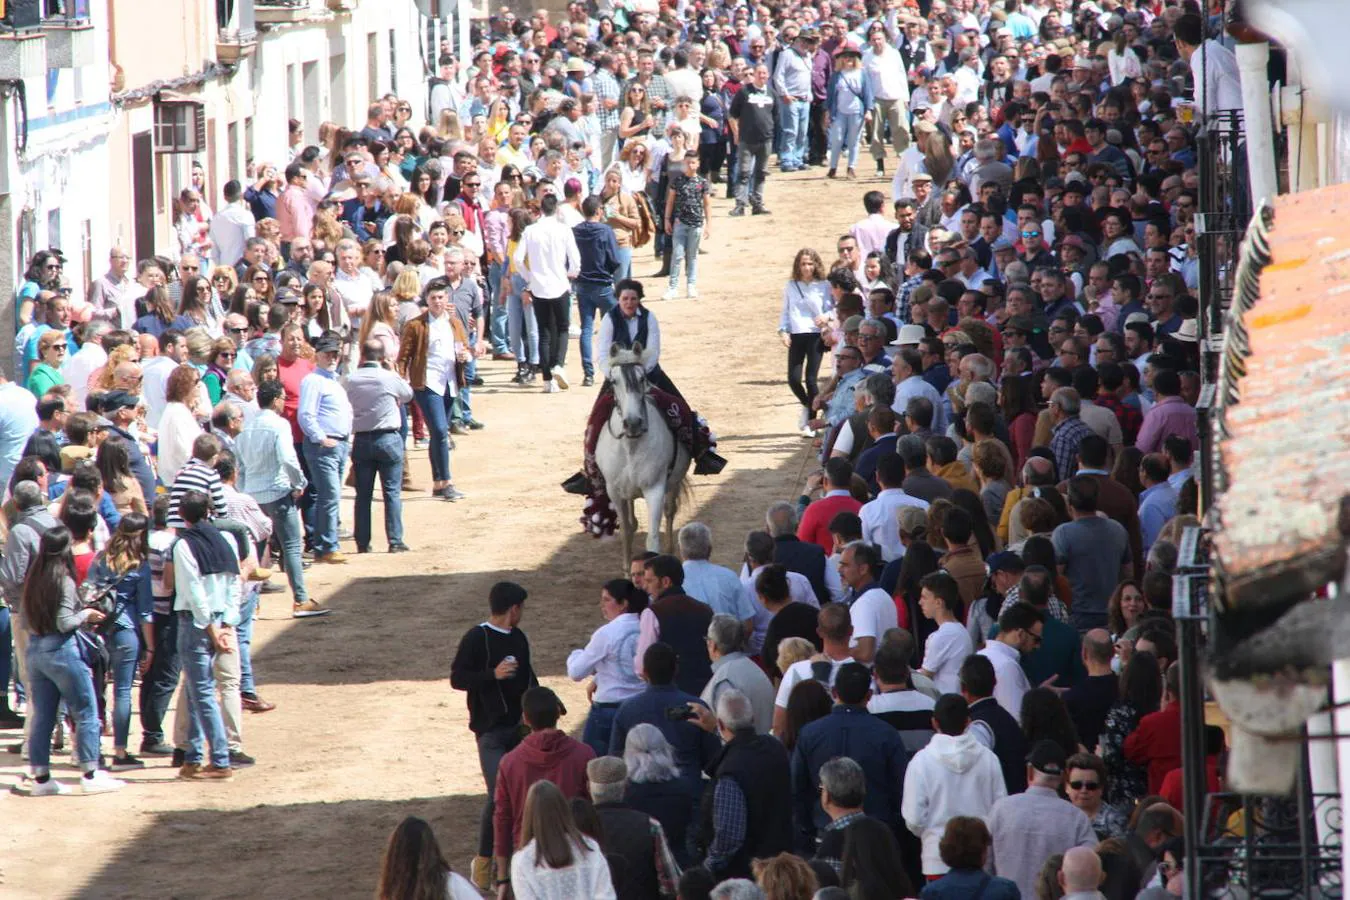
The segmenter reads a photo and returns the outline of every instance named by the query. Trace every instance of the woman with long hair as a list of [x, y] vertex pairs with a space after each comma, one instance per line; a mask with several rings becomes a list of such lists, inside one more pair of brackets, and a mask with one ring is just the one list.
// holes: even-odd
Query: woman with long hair
[[144, 516], [148, 514], [147, 504], [140, 482], [132, 471], [129, 451], [126, 440], [114, 434], [106, 439], [99, 445], [95, 455], [95, 462], [103, 481], [103, 487], [111, 499], [118, 513], [124, 516], [134, 513]]
[[174, 310], [166, 286], [156, 285], [150, 288], [142, 299], [136, 305], [146, 311], [133, 323], [133, 329], [138, 333], [151, 335], [157, 338], [166, 330], [172, 327], [177, 314]]
[[650, 174], [651, 156], [645, 141], [635, 140], [627, 143], [620, 152], [618, 164], [623, 188], [635, 196], [641, 193], [646, 199]]
[[898, 897], [913, 897], [914, 891], [904, 866], [900, 847], [894, 834], [889, 827], [878, 819], [865, 816], [849, 826], [845, 833], [844, 848], [841, 860], [840, 882], [856, 900], [887, 900]]
[[538, 218], [538, 214], [524, 208], [513, 208], [510, 212], [510, 229], [506, 258], [508, 262], [503, 278], [503, 283], [506, 287], [508, 322], [508, 346], [517, 361], [517, 372], [512, 381], [518, 384], [532, 383], [538, 375], [539, 363], [538, 328], [533, 305], [524, 303], [523, 296], [526, 286], [524, 275], [519, 270], [514, 260], [516, 249], [525, 229]]
[[559, 788], [550, 780], [540, 780], [531, 786], [526, 796], [522, 819], [520, 845], [511, 859], [510, 882], [516, 900], [574, 900], [580, 898], [599, 900], [614, 900], [615, 894], [607, 861], [598, 844], [581, 833], [575, 822], [568, 801]]
[[1120, 582], [1108, 601], [1108, 629], [1115, 641], [1121, 640], [1127, 631], [1138, 623], [1140, 615], [1149, 607], [1138, 581], [1130, 580]]
[[1043, 740], [1053, 741], [1063, 749], [1066, 758], [1080, 752], [1080, 743], [1076, 728], [1065, 703], [1055, 691], [1047, 687], [1035, 687], [1024, 694], [1020, 715], [1020, 723], [1028, 748]]
[[250, 265], [245, 271], [242, 283], [253, 288], [259, 301], [270, 303], [274, 301], [275, 295], [271, 271], [265, 265]]
[[373, 295], [370, 306], [362, 320], [358, 335], [358, 346], [363, 345], [369, 339], [378, 340], [384, 348], [386, 361], [392, 362], [398, 358], [399, 338], [396, 328], [397, 312], [397, 304], [392, 293], [388, 291], [380, 291]]
[[59, 705], [63, 700], [77, 725], [76, 757], [84, 774], [79, 786], [84, 793], [99, 793], [120, 789], [126, 785], [99, 769], [100, 729], [92, 674], [79, 649], [82, 641], [75, 633], [85, 625], [100, 625], [107, 617], [96, 609], [82, 607], [74, 572], [71, 532], [63, 525], [57, 525], [43, 534], [26, 576], [20, 604], [22, 622], [29, 634], [25, 656], [32, 725], [28, 736], [31, 777], [29, 796], [46, 796], [69, 793], [70, 788], [50, 778], [51, 737], [56, 725]]
[[963, 488], [952, 491], [951, 503], [967, 512], [970, 516], [974, 535], [981, 558], [986, 558], [997, 549], [997, 542], [981, 499], [975, 492]]
[[240, 284], [228, 295], [228, 302], [227, 311], [232, 314], [238, 314], [248, 316], [248, 310], [260, 300], [258, 293], [251, 284]]
[[177, 315], [173, 321], [173, 327], [183, 331], [197, 327], [208, 328], [210, 324], [210, 316], [209, 312], [211, 296], [209, 282], [204, 278], [192, 276], [182, 282]]
[[642, 224], [639, 206], [640, 200], [624, 187], [621, 165], [615, 162], [605, 171], [599, 194], [606, 223], [612, 227], [619, 249], [619, 264], [614, 276], [615, 283], [630, 277], [634, 236]]
[[605, 624], [596, 630], [585, 648], [575, 649], [568, 656], [566, 666], [568, 677], [577, 682], [594, 675], [594, 690], [582, 740], [595, 750], [598, 758], [608, 752], [614, 718], [621, 702], [644, 692], [644, 684], [633, 669], [638, 637], [638, 617], [647, 606], [647, 595], [627, 579], [613, 579], [602, 586], [599, 605]]
[[[820, 333], [829, 323], [829, 313], [833, 306], [828, 283], [825, 279], [828, 273], [818, 253], [812, 248], [801, 248], [795, 256], [789, 279], [783, 291], [783, 302], [778, 331], [782, 343], [788, 351], [787, 366], [788, 385], [801, 407], [797, 427], [804, 437], [814, 436], [814, 430], [807, 425], [812, 416], [812, 406], [818, 392], [819, 371], [824, 349]], [[803, 383], [803, 365], [805, 365], [805, 379]]]
[[780, 739], [789, 754], [793, 751], [802, 729], [812, 722], [829, 714], [834, 704], [827, 689], [815, 678], [798, 682], [791, 690], [786, 709], [786, 723]]
[[1112, 43], [1106, 54], [1109, 75], [1112, 88], [1128, 80], [1141, 77], [1143, 73], [1141, 64], [1137, 55], [1129, 45], [1129, 37], [1124, 27], [1117, 29]]
[[330, 328], [330, 311], [324, 288], [314, 282], [305, 286], [302, 293], [300, 308], [306, 337], [311, 343]]
[[865, 258], [863, 266], [863, 282], [859, 287], [860, 292], [865, 296], [874, 290], [883, 289], [888, 290], [895, 294], [898, 290], [898, 282], [895, 268], [888, 256], [882, 251], [870, 251]]
[[861, 52], [856, 43], [844, 42], [834, 50], [834, 72], [829, 78], [826, 93], [826, 121], [828, 125], [829, 159], [828, 178], [835, 178], [841, 154], [846, 154], [847, 177], [856, 178], [856, 166], [864, 120], [871, 113], [874, 102], [869, 76], [863, 69]]
[[[409, 260], [411, 243], [421, 236], [421, 230], [415, 218], [407, 214], [396, 214], [387, 221], [390, 242], [385, 251], [385, 265], [396, 262], [406, 264]], [[404, 194], [418, 202], [415, 194]], [[404, 204], [399, 202], [405, 209], [413, 204]]]
[[629, 771], [629, 783], [624, 803], [655, 818], [662, 826], [672, 853], [683, 868], [691, 863], [685, 836], [692, 822], [700, 793], [700, 785], [682, 777], [675, 761], [673, 748], [655, 724], [641, 723], [628, 730], [623, 750], [623, 757]]
[[129, 753], [127, 747], [131, 716], [131, 692], [142, 639], [145, 650], [143, 669], [148, 667], [154, 652], [153, 614], [154, 600], [151, 586], [149, 530], [149, 520], [145, 514], [129, 513], [121, 519], [106, 548], [94, 561], [86, 579], [92, 584], [112, 590], [111, 613], [112, 626], [107, 635], [109, 668], [114, 690], [113, 716], [114, 758], [110, 768], [114, 770], [144, 768], [144, 763]]
[[405, 181], [411, 182], [413, 174], [417, 168], [425, 158], [422, 148], [412, 130], [406, 126], [397, 129], [393, 138], [394, 151], [398, 158], [398, 171]]
[[382, 240], [378, 238], [369, 238], [361, 244], [362, 265], [374, 272], [382, 284], [385, 282], [386, 252]]
[[480, 900], [480, 895], [469, 880], [452, 871], [429, 824], [421, 818], [408, 816], [391, 833], [381, 865], [379, 884], [375, 896], [376, 900]]
[[624, 93], [618, 133], [618, 139], [621, 147], [633, 139], [646, 137], [650, 131], [654, 121], [650, 111], [649, 98], [645, 87], [635, 81], [630, 83]]
[[1027, 377], [1004, 377], [999, 385], [998, 399], [1003, 418], [1007, 426], [1012, 447], [1014, 464], [1016, 468], [1015, 476], [1019, 476], [1034, 442], [1034, 436], [1037, 414], [1035, 378]]
[[1130, 762], [1124, 755], [1123, 746], [1126, 736], [1136, 730], [1142, 717], [1159, 709], [1162, 693], [1162, 680], [1157, 657], [1149, 651], [1134, 651], [1121, 674], [1120, 697], [1107, 714], [1096, 753], [1106, 766], [1108, 775], [1105, 801], [1128, 816], [1137, 800], [1145, 795], [1148, 789], [1147, 769]]
[[218, 265], [213, 268], [209, 275], [210, 284], [215, 293], [223, 303], [232, 296], [239, 285], [239, 279], [236, 271], [232, 266]]

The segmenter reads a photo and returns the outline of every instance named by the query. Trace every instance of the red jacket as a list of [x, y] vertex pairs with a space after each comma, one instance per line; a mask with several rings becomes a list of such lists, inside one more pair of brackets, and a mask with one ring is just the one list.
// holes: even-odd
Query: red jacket
[[1166, 774], [1181, 767], [1181, 711], [1179, 702], [1174, 702], [1158, 711], [1144, 716], [1135, 731], [1126, 737], [1123, 748], [1126, 759], [1134, 764], [1148, 767], [1148, 794], [1160, 794]]
[[858, 513], [862, 504], [844, 491], [837, 495], [827, 496], [808, 505], [800, 521], [797, 536], [800, 541], [815, 543], [822, 547], [827, 556], [833, 552], [833, 538], [828, 529], [830, 521], [840, 512]]
[[556, 728], [531, 733], [518, 746], [503, 757], [498, 769], [494, 797], [494, 855], [509, 857], [519, 841], [526, 795], [531, 785], [538, 781], [547, 779], [557, 785], [566, 797], [588, 796], [586, 765], [595, 755], [591, 747], [574, 739]]

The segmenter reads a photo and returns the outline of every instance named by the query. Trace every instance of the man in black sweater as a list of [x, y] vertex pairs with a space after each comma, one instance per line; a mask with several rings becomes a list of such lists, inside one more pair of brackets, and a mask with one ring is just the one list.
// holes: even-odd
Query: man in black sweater
[[985, 656], [973, 654], [963, 662], [959, 673], [961, 693], [969, 705], [970, 729], [979, 741], [994, 752], [999, 760], [1008, 794], [1021, 793], [1027, 789], [1026, 770], [1027, 745], [1019, 724], [993, 697], [996, 678], [992, 662]]
[[475, 734], [487, 798], [481, 817], [477, 855], [472, 864], [472, 880], [483, 890], [492, 885], [491, 869], [493, 853], [493, 799], [498, 766], [503, 756], [521, 742], [521, 698], [528, 689], [537, 685], [538, 681], [531, 664], [528, 638], [519, 626], [528, 592], [518, 584], [503, 581], [495, 584], [489, 594], [490, 615], [487, 621], [468, 630], [459, 643], [451, 668], [451, 687], [467, 692], [470, 730]]

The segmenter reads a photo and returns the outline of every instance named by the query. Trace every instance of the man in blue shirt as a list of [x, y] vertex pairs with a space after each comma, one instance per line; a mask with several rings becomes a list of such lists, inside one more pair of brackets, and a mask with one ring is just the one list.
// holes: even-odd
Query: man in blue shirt
[[871, 672], [866, 666], [852, 661], [843, 665], [837, 672], [832, 690], [836, 703], [830, 714], [809, 724], [802, 729], [792, 756], [792, 793], [798, 852], [814, 852], [816, 832], [829, 824], [830, 819], [819, 803], [819, 775], [821, 767], [831, 759], [842, 756], [852, 759], [864, 770], [867, 788], [863, 811], [895, 828], [900, 823], [901, 797], [909, 755], [897, 730], [866, 710], [871, 691]]
[[1169, 481], [1170, 467], [1166, 457], [1161, 454], [1146, 454], [1141, 461], [1139, 469], [1140, 482], [1145, 487], [1140, 496], [1138, 510], [1143, 552], [1147, 553], [1157, 538], [1164, 525], [1175, 515], [1177, 491]]
[[647, 723], [656, 726], [671, 745], [680, 776], [692, 784], [698, 784], [702, 773], [720, 750], [720, 741], [712, 734], [702, 729], [684, 712], [690, 704], [704, 705], [701, 699], [678, 689], [674, 684], [677, 662], [676, 653], [670, 645], [658, 642], [648, 647], [643, 657], [643, 676], [649, 685], [645, 692], [622, 702], [615, 716], [609, 743], [609, 755], [622, 757], [628, 732], [638, 724]]
[[710, 529], [701, 522], [690, 522], [678, 532], [678, 549], [685, 575], [682, 587], [685, 594], [710, 606], [716, 614], [726, 614], [745, 624], [747, 635], [752, 631], [756, 608], [746, 593], [738, 575], [730, 569], [710, 563], [712, 537]]
[[346, 558], [339, 550], [339, 500], [352, 429], [353, 411], [346, 393], [338, 382], [336, 372], [341, 350], [341, 337], [335, 331], [326, 331], [315, 342], [316, 364], [314, 371], [305, 376], [301, 384], [297, 420], [304, 437], [303, 450], [315, 488], [315, 498], [313, 514], [315, 562], [346, 563]]

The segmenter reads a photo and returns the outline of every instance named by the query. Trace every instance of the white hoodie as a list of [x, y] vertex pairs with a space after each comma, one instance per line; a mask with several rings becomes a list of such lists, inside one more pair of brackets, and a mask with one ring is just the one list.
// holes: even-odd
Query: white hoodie
[[940, 857], [939, 842], [949, 819], [958, 815], [973, 816], [986, 820], [995, 802], [1007, 795], [999, 759], [968, 731], [956, 736], [935, 733], [929, 744], [912, 757], [906, 771], [901, 810], [904, 821], [910, 830], [922, 838], [922, 870], [925, 875], [942, 875], [949, 870]]

